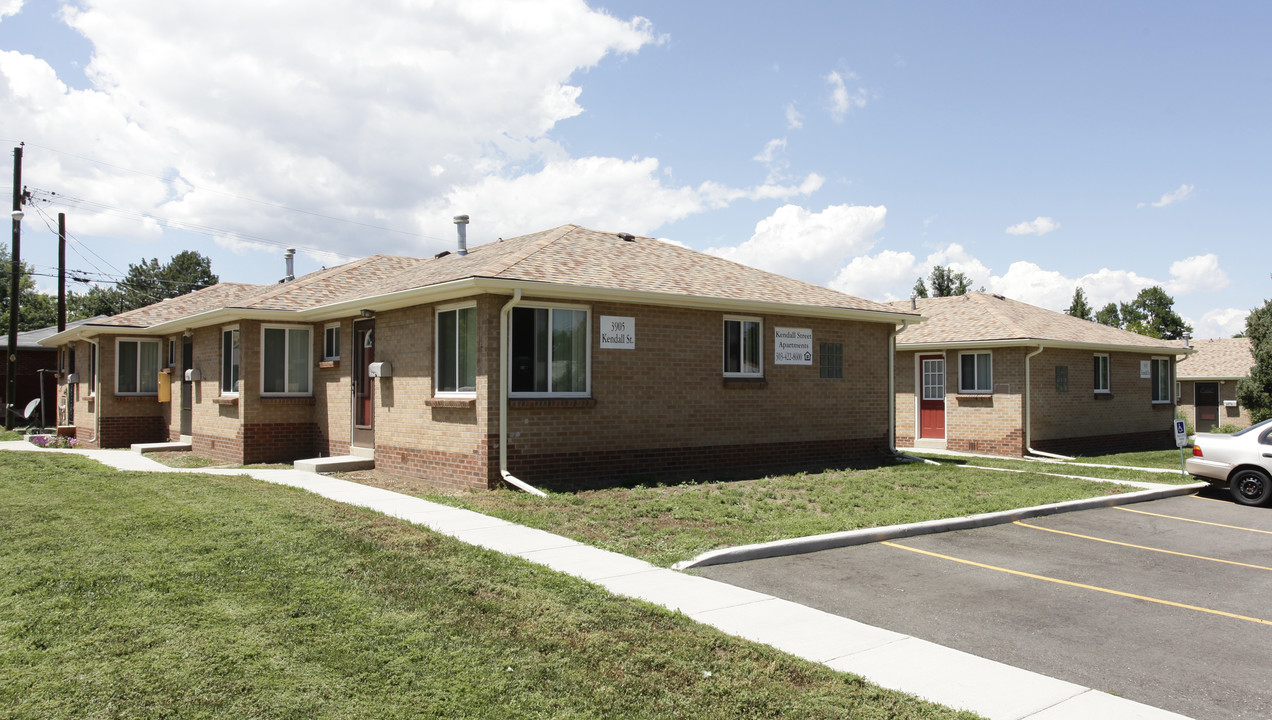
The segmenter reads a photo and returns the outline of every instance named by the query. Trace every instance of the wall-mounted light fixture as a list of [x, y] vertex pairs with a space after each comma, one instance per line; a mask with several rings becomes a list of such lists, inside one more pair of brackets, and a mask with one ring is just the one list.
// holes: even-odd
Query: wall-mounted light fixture
[[364, 319], [372, 319], [375, 315], [373, 311], [368, 309], [361, 309], [360, 312], [360, 317]]

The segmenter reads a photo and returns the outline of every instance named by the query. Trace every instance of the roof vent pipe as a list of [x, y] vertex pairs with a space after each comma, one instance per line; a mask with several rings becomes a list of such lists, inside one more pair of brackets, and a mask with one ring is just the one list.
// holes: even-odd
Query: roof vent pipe
[[469, 215], [456, 215], [453, 220], [457, 227], [458, 243], [457, 255], [465, 257], [468, 253], [466, 241], [466, 226], [469, 222]]
[[1185, 349], [1190, 347], [1191, 334], [1187, 332], [1182, 335], [1183, 342]]
[[282, 282], [289, 282], [295, 279], [294, 270], [294, 260], [296, 249], [294, 248], [288, 248], [284, 255], [286, 266], [286, 274]]
[[917, 310], [917, 296], [912, 294], [910, 298], [911, 306], [911, 310]]

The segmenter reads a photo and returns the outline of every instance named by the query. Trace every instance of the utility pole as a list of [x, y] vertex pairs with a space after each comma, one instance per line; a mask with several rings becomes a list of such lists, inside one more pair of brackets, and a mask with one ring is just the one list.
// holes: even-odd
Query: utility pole
[[21, 210], [23, 197], [21, 181], [21, 165], [24, 142], [14, 149], [12, 224], [9, 318], [7, 357], [5, 429], [12, 430], [15, 424], [17, 389], [17, 364], [16, 347], [19, 307], [20, 279], [20, 225], [23, 215]]
[[66, 303], [66, 220], [65, 213], [58, 213], [58, 290], [57, 325], [59, 333], [65, 330], [67, 310]]

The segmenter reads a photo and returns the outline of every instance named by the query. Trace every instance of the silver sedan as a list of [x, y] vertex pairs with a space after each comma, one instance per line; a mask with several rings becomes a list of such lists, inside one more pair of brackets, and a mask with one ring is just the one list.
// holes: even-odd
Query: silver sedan
[[1247, 505], [1266, 505], [1272, 502], [1272, 418], [1231, 434], [1198, 433], [1195, 437], [1191, 457], [1187, 458], [1185, 465], [1188, 473], [1201, 479], [1217, 483], [1226, 483], [1232, 496], [1237, 502]]

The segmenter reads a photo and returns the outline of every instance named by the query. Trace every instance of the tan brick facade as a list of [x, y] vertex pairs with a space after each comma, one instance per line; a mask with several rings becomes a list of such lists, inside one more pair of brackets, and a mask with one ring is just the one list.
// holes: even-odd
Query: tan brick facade
[[[1155, 356], [1127, 352], [1100, 353], [1109, 355], [1110, 393], [1097, 393], [1094, 389], [1094, 350], [1046, 349], [1029, 359], [1030, 392], [1029, 401], [1030, 443], [1035, 450], [1065, 454], [1089, 454], [1173, 447], [1174, 404], [1152, 402], [1151, 380], [1140, 376], [1141, 362]], [[896, 370], [897, 407], [896, 416], [896, 439], [899, 447], [913, 447], [917, 433], [918, 407], [915, 388], [918, 381], [918, 355], [945, 355], [947, 372], [945, 407], [946, 448], [954, 450], [1016, 456], [1026, 454], [1025, 357], [1038, 348], [1013, 346], [939, 351], [902, 350], [897, 353]], [[992, 394], [958, 393], [960, 352], [992, 353]]]
[[[582, 398], [511, 398], [508, 417], [509, 471], [528, 483], [554, 487], [597, 485], [632, 480], [658, 481], [841, 466], [883, 454], [887, 448], [887, 353], [890, 324], [771, 315], [747, 315], [762, 321], [763, 377], [727, 380], [723, 374], [724, 311], [526, 296], [521, 304], [563, 306], [589, 311], [590, 395]], [[484, 488], [499, 484], [499, 313], [509, 297], [483, 293], [469, 298], [375, 313], [375, 360], [392, 363], [392, 376], [373, 380], [374, 451], [377, 468], [451, 487]], [[261, 397], [261, 322], [250, 320], [193, 330], [193, 365], [203, 376], [192, 388], [192, 434], [195, 451], [232, 462], [284, 461], [349, 451], [352, 420], [353, 316], [340, 320], [341, 356], [338, 361], [322, 361], [324, 323], [312, 323], [312, 395], [303, 397]], [[155, 397], [117, 397], [114, 393], [114, 339], [103, 335], [97, 398], [76, 401], [76, 421], [81, 435], [107, 447], [174, 438], [180, 434], [180, 335], [160, 339], [165, 365], [169, 338], [176, 343], [176, 364], [170, 375], [172, 403], [159, 403]], [[437, 309], [457, 305], [475, 305], [478, 339], [476, 391], [469, 397], [435, 397], [435, 321]], [[814, 356], [810, 365], [775, 365], [773, 332], [778, 327], [811, 330]], [[221, 394], [221, 336], [230, 327], [238, 327], [241, 351], [239, 392], [236, 398]], [[602, 350], [598, 331], [602, 315], [635, 319], [635, 348]], [[821, 342], [842, 345], [841, 377], [821, 378]], [[77, 360], [87, 374], [87, 343], [80, 342]]]
[[[1241, 428], [1251, 425], [1253, 420], [1245, 407], [1237, 403], [1236, 394], [1237, 381], [1232, 379], [1203, 381], [1180, 380], [1179, 408], [1184, 414], [1190, 426], [1198, 432], [1206, 432], [1212, 429], [1213, 425], [1206, 427], [1199, 427], [1197, 422], [1196, 391], [1196, 384], [1212, 383], [1218, 387], [1218, 425], [1231, 425]], [[1228, 406], [1224, 402], [1230, 402], [1235, 404]]]

